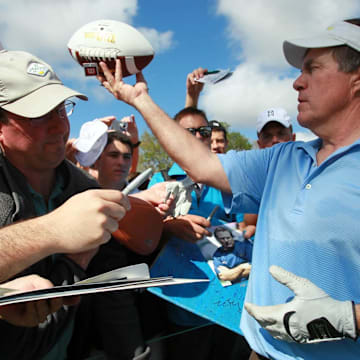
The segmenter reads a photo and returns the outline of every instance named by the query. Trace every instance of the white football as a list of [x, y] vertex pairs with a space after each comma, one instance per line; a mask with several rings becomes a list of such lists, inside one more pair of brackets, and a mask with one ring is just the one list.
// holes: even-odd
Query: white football
[[85, 25], [75, 32], [68, 43], [68, 48], [73, 58], [84, 68], [86, 76], [94, 76], [102, 73], [99, 63], [101, 61], [105, 62], [111, 71], [115, 71], [115, 60], [120, 58], [123, 77], [137, 73], [150, 63], [154, 56], [154, 51], [149, 41], [137, 30], [133, 27], [125, 23], [113, 20], [98, 20]]

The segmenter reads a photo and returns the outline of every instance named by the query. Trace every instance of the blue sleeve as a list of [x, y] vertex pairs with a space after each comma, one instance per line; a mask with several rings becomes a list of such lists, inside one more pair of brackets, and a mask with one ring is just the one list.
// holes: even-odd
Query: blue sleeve
[[258, 211], [265, 184], [269, 162], [272, 155], [270, 149], [259, 150], [237, 151], [231, 150], [225, 154], [217, 154], [220, 160], [228, 180], [231, 187], [232, 193], [222, 193], [225, 208], [227, 212], [239, 213], [257, 213]]

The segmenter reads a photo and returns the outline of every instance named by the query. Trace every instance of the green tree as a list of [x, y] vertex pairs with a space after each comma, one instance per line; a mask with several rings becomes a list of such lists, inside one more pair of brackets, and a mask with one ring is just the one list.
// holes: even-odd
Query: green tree
[[248, 150], [252, 148], [252, 145], [247, 138], [240, 133], [238, 132], [229, 132], [228, 134], [228, 138], [229, 144], [227, 150], [232, 150], [230, 149], [237, 150]]
[[248, 150], [252, 148], [252, 144], [250, 143], [248, 139], [239, 132], [235, 132], [228, 130], [230, 129], [230, 125], [225, 122], [220, 122], [222, 126], [226, 129], [227, 133], [228, 141], [229, 142], [227, 150]]
[[167, 154], [161, 146], [154, 135], [146, 131], [141, 135], [141, 143], [139, 155], [139, 160], [137, 168], [140, 172], [150, 167], [156, 172], [167, 168], [171, 166], [172, 162], [171, 158]]
[[[173, 162], [159, 143], [154, 135], [146, 131], [141, 135], [141, 142], [138, 167], [137, 168], [140, 172], [150, 167], [156, 172], [170, 167]], [[239, 132], [235, 132], [229, 131], [230, 125], [224, 122], [220, 124], [222, 124], [228, 131], [228, 137], [229, 143], [228, 150], [234, 149], [235, 150], [247, 150], [252, 148], [252, 146], [248, 139]]]

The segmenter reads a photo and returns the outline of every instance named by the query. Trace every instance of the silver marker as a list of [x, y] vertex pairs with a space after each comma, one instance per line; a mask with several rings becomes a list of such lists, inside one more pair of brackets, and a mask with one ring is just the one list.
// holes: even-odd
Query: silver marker
[[207, 219], [209, 221], [213, 220], [212, 219], [219, 207], [219, 205], [216, 205], [209, 215]]
[[122, 192], [124, 195], [128, 195], [130, 193], [138, 187], [146, 180], [151, 176], [152, 172], [153, 172], [151, 168], [148, 168], [148, 169], [144, 171], [129, 183]]

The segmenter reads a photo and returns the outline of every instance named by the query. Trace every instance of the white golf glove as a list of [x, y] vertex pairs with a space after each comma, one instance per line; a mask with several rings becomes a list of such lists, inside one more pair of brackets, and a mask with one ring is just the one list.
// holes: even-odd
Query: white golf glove
[[294, 299], [288, 303], [271, 306], [259, 306], [249, 303], [245, 303], [245, 307], [249, 314], [255, 318], [262, 327], [268, 331], [274, 338], [290, 342], [307, 343], [313, 343], [325, 341], [339, 340], [346, 337], [356, 340], [357, 336], [357, 330], [354, 305], [352, 301], [339, 301], [334, 299], [307, 279], [295, 275], [278, 266], [270, 266], [270, 272], [273, 277], [282, 284], [286, 286], [295, 293]]
[[168, 195], [172, 194], [174, 196], [173, 207], [172, 211], [170, 211], [170, 215], [176, 217], [180, 215], [186, 215], [190, 209], [192, 202], [191, 192], [196, 184], [188, 177], [187, 177], [181, 181], [169, 182], [166, 186], [166, 190]]

